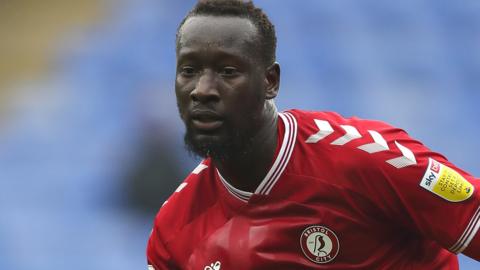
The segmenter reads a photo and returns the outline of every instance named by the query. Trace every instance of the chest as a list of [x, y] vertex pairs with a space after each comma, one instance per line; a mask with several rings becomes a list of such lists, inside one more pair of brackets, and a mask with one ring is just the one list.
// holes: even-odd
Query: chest
[[[214, 224], [209, 228], [205, 229], [205, 221], [200, 221], [203, 225], [198, 227], [206, 232], [199, 237], [190, 237], [187, 233], [180, 232], [176, 244], [185, 247], [189, 250], [184, 256], [182, 260], [185, 269], [201, 269], [210, 270], [233, 269], [301, 269], [344, 269], [346, 265], [363, 265], [366, 258], [371, 258], [374, 251], [380, 256], [384, 250], [388, 250], [398, 237], [380, 222], [370, 218], [348, 202], [340, 203], [329, 196], [318, 194], [314, 197], [304, 196], [303, 200], [298, 201], [284, 200], [264, 200], [260, 198], [252, 198], [250, 205], [240, 212], [221, 222]], [[195, 223], [190, 224], [195, 229]], [[195, 233], [190, 229], [189, 234]]]

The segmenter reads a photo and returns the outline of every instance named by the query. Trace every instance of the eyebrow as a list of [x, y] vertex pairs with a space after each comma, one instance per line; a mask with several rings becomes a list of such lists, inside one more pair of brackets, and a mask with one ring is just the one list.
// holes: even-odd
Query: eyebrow
[[[202, 57], [202, 50], [192, 50], [186, 49], [186, 52], [179, 52], [177, 55], [177, 62], [182, 62], [182, 60], [187, 59], [195, 61], [199, 61]], [[243, 62], [248, 62], [250, 59], [246, 56], [243, 54], [236, 54], [229, 52], [225, 50], [220, 50], [216, 52], [215, 51], [215, 56], [221, 58], [232, 59], [237, 61], [239, 60]]]

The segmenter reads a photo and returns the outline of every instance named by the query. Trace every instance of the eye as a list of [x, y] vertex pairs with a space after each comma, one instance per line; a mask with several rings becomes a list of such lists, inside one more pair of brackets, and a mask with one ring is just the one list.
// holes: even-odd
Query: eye
[[181, 67], [180, 71], [181, 75], [186, 76], [191, 76], [195, 75], [196, 71], [194, 67], [190, 66], [183, 66], [185, 67]]
[[229, 67], [223, 67], [220, 72], [221, 75], [224, 76], [229, 77], [234, 76], [238, 74], [238, 70], [234, 67], [227, 66]]

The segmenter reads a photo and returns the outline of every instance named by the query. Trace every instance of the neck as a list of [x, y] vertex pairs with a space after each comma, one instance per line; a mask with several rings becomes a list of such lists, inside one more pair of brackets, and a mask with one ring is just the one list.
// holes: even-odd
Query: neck
[[267, 173], [273, 160], [277, 143], [277, 120], [278, 122], [277, 110], [273, 102], [266, 101], [262, 115], [261, 127], [253, 138], [251, 151], [247, 153], [229, 155], [231, 158], [219, 160], [213, 159], [213, 162], [225, 179], [232, 185], [241, 190], [252, 192], [255, 190]]

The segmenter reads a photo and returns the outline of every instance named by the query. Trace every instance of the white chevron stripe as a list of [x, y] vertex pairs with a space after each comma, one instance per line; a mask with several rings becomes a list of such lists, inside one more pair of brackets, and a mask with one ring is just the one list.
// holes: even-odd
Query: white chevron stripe
[[182, 183], [177, 187], [178, 188], [174, 191], [178, 193], [179, 192], [184, 188], [186, 187], [188, 183], [184, 182], [185, 183]]
[[402, 155], [403, 156], [392, 159], [386, 161], [386, 162], [395, 167], [399, 169], [402, 168], [413, 165], [417, 164], [415, 156], [411, 150], [402, 145], [396, 141], [395, 142], [395, 143], [402, 154]]
[[198, 174], [205, 169], [209, 167], [208, 166], [202, 163], [201, 163], [191, 172], [194, 174]]
[[480, 207], [478, 207], [475, 213], [461, 236], [455, 244], [450, 248], [449, 249], [450, 251], [457, 254], [463, 252], [468, 246], [478, 231], [480, 227]]
[[365, 144], [358, 147], [358, 148], [367, 152], [371, 154], [387, 150], [389, 150], [388, 144], [381, 134], [377, 132], [372, 130], [367, 130], [370, 134], [374, 141], [373, 143]]
[[333, 145], [343, 145], [355, 139], [361, 138], [362, 137], [356, 128], [352, 126], [346, 125], [341, 125], [341, 126], [346, 132], [346, 134], [331, 143]]
[[329, 122], [322, 120], [314, 119], [314, 121], [317, 126], [319, 130], [316, 134], [311, 135], [306, 141], [306, 143], [316, 143], [329, 135], [334, 132], [334, 131], [332, 127], [329, 123]]

